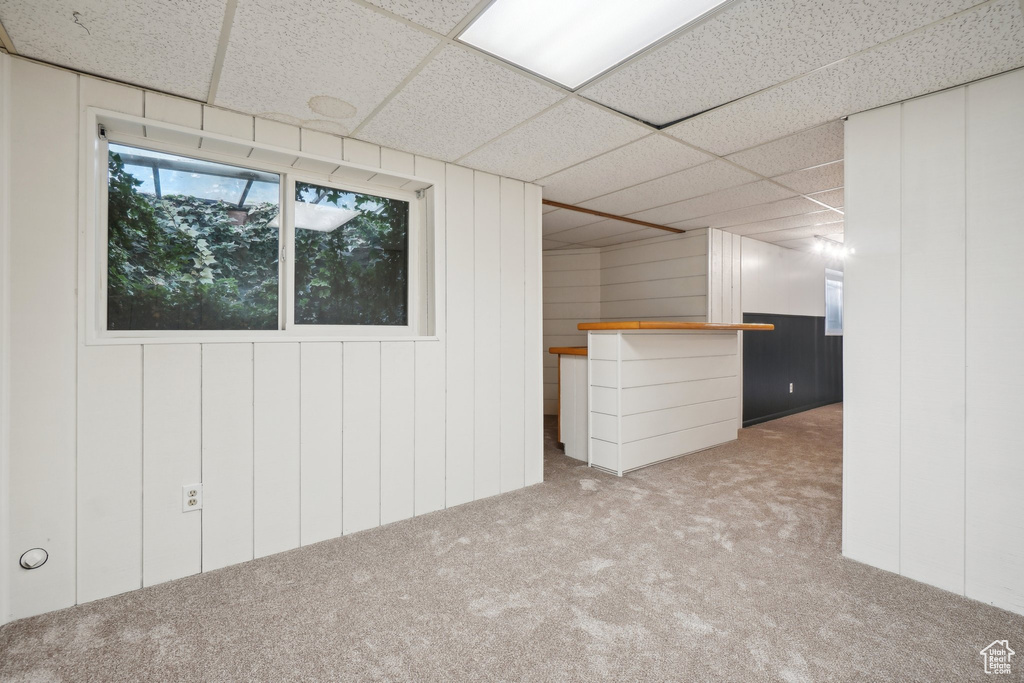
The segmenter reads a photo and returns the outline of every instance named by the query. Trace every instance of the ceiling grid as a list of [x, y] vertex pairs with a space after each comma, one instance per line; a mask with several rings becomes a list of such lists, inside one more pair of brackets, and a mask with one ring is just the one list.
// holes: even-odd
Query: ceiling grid
[[[684, 229], [715, 227], [794, 248], [810, 248], [817, 233], [841, 240], [843, 221], [843, 116], [1024, 66], [1024, 0], [862, 0], [794, 0], [782, 6], [771, 0], [734, 0], [659, 40], [572, 91], [460, 42], [458, 37], [492, 0], [299, 0], [290, 4], [263, 0], [221, 0], [198, 5], [188, 0], [168, 0], [157, 7], [141, 1], [80, 0], [75, 8], [81, 23], [73, 22], [63, 0], [0, 0], [0, 20], [7, 52], [190, 99], [448, 161], [542, 185], [545, 198]], [[603, 246], [648, 237], [648, 227], [544, 207], [544, 248]], [[326, 114], [311, 107], [325, 101], [337, 105]]]

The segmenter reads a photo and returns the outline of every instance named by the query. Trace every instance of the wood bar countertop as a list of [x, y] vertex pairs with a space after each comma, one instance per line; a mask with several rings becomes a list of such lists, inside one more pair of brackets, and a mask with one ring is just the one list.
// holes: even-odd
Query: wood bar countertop
[[577, 347], [549, 347], [549, 353], [559, 355], [567, 355], [588, 356], [588, 347], [584, 346]]
[[770, 324], [738, 323], [716, 323], [661, 321], [615, 321], [613, 322], [586, 322], [577, 324], [579, 330], [613, 331], [620, 330], [698, 330], [721, 331], [739, 330], [746, 331], [767, 331], [774, 330], [774, 325]]

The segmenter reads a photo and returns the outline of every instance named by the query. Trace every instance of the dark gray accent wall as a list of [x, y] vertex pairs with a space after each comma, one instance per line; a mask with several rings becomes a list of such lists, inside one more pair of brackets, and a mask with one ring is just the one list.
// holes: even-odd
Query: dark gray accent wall
[[[743, 426], [748, 426], [843, 400], [842, 373], [842, 336], [826, 336], [824, 332], [824, 317], [769, 314], [744, 313], [744, 323], [767, 323], [775, 325], [775, 331], [745, 333], [743, 343]], [[791, 382], [793, 386], [792, 394], [789, 388]]]

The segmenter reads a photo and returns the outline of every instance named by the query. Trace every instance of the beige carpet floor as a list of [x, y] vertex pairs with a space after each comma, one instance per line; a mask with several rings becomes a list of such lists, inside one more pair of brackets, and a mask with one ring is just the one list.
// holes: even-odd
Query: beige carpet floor
[[548, 433], [545, 484], [263, 559], [7, 625], [0, 630], [0, 679], [7, 681], [494, 680], [985, 681], [979, 649], [1004, 637], [1020, 654], [1010, 681], [1024, 673], [1024, 618], [840, 557], [842, 406], [830, 406], [744, 430], [738, 442], [639, 471], [620, 479], [591, 470], [560, 454]]

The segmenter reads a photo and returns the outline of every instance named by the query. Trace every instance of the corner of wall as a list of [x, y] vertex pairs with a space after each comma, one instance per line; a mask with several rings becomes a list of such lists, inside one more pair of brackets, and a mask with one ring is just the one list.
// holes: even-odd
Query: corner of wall
[[0, 56], [0, 625], [9, 622], [11, 613], [10, 600], [10, 546], [9, 467], [9, 437], [8, 433], [9, 417], [9, 288], [8, 284], [9, 226], [9, 107], [10, 57], [3, 52]]

